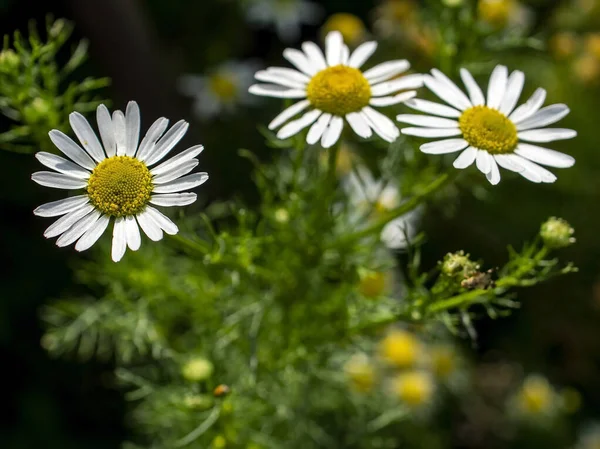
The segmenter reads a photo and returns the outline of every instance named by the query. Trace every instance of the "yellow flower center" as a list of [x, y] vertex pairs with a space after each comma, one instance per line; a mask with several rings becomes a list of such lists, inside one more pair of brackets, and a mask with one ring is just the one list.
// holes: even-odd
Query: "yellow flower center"
[[237, 93], [237, 89], [236, 85], [230, 77], [221, 74], [217, 74], [210, 77], [209, 84], [212, 91], [220, 98], [226, 100], [230, 100], [236, 97]]
[[472, 146], [479, 149], [484, 150], [492, 154], [497, 154], [512, 153], [517, 146], [518, 142], [517, 129], [513, 122], [508, 119], [505, 115], [494, 109], [484, 106], [475, 106], [465, 110], [459, 119], [459, 126], [465, 140]]
[[422, 350], [421, 345], [415, 336], [405, 331], [397, 330], [389, 333], [380, 343], [379, 350], [382, 358], [391, 364], [403, 368], [415, 365]]
[[373, 272], [369, 271], [361, 275], [359, 286], [359, 291], [365, 296], [369, 298], [376, 298], [382, 295], [386, 291], [388, 283], [388, 278], [387, 273], [381, 272]]
[[547, 410], [551, 405], [553, 394], [552, 388], [545, 379], [538, 378], [526, 379], [523, 386], [520, 399], [524, 410], [532, 414], [538, 414]]
[[359, 70], [351, 67], [341, 65], [337, 65], [323, 70], [314, 75], [307, 87], [307, 97], [313, 107], [327, 113], [337, 116], [344, 116], [350, 113], [359, 111], [369, 104], [371, 97], [371, 89], [369, 83]]
[[134, 158], [127, 156], [114, 156], [101, 161], [93, 171], [88, 181], [87, 192], [93, 206], [105, 214], [117, 217], [135, 215], [142, 211], [149, 201], [153, 187], [151, 173], [144, 163]]
[[514, 0], [480, 0], [478, 4], [478, 11], [479, 17], [490, 25], [496, 28], [504, 28], [508, 22], [514, 7]]
[[394, 382], [394, 388], [400, 399], [410, 406], [418, 406], [427, 402], [431, 397], [433, 390], [433, 386], [431, 381], [427, 374], [419, 372], [408, 372], [397, 377]]

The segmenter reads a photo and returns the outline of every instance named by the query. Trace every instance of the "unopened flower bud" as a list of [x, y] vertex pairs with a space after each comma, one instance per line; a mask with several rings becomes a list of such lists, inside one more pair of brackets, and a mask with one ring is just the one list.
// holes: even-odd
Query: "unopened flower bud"
[[555, 249], [569, 246], [575, 242], [575, 238], [573, 236], [574, 230], [567, 221], [561, 218], [552, 217], [542, 224], [540, 231], [540, 235], [546, 246], [552, 249]]
[[197, 357], [190, 360], [182, 367], [182, 374], [185, 379], [192, 382], [197, 382], [205, 380], [209, 378], [212, 374], [214, 369], [213, 365], [210, 361], [206, 359], [201, 357]]
[[19, 56], [11, 49], [7, 49], [0, 52], [0, 71], [9, 72], [19, 66], [20, 60]]
[[470, 260], [469, 254], [465, 254], [461, 249], [460, 251], [446, 254], [441, 264], [441, 270], [443, 274], [452, 277], [467, 278], [472, 276], [479, 270], [480, 265]]

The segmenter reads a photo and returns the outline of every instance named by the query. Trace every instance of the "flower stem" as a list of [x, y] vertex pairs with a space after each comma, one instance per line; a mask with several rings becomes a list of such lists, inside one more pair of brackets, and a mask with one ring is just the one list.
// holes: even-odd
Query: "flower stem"
[[438, 191], [455, 177], [446, 173], [439, 176], [422, 191], [403, 203], [395, 209], [388, 212], [382, 218], [372, 225], [360, 231], [345, 236], [336, 242], [333, 246], [342, 246], [353, 243], [360, 240], [365, 237], [379, 233], [385, 226], [389, 222], [409, 212], [414, 209], [428, 197]]

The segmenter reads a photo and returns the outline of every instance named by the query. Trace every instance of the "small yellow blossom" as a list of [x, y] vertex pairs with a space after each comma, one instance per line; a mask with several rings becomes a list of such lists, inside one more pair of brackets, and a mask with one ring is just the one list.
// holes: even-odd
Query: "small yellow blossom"
[[389, 272], [383, 272], [363, 270], [360, 274], [359, 290], [361, 294], [368, 298], [377, 298], [385, 293], [390, 282], [390, 276]]
[[381, 341], [379, 349], [381, 357], [389, 363], [402, 368], [414, 366], [417, 362], [422, 352], [422, 346], [418, 339], [411, 333], [401, 330], [393, 330]]
[[431, 400], [434, 389], [434, 385], [431, 378], [427, 373], [418, 371], [413, 371], [398, 375], [393, 381], [393, 390], [404, 403], [411, 407], [417, 407], [425, 405]]
[[479, 0], [478, 5], [478, 15], [481, 20], [494, 28], [501, 29], [507, 25], [516, 6], [515, 1], [513, 0]]
[[523, 413], [534, 416], [544, 415], [550, 412], [555, 402], [555, 391], [546, 379], [540, 376], [533, 375], [526, 378], [517, 396], [519, 407]]
[[182, 368], [182, 374], [185, 379], [192, 382], [197, 382], [202, 381], [208, 379], [212, 375], [214, 368], [212, 363], [208, 360], [199, 356], [188, 361]]
[[222, 449], [226, 447], [227, 446], [227, 442], [226, 438], [222, 435], [218, 435], [212, 440], [211, 445], [211, 449]]
[[366, 354], [360, 353], [352, 356], [344, 366], [344, 370], [350, 381], [353, 388], [360, 392], [367, 392], [371, 390], [375, 382], [376, 374], [373, 365]]
[[355, 45], [363, 41], [366, 35], [366, 28], [362, 20], [358, 17], [352, 14], [346, 13], [338, 13], [329, 17], [329, 18], [325, 23], [322, 29], [323, 35], [327, 35], [330, 31], [338, 31], [342, 34], [344, 41], [351, 45]]
[[549, 41], [549, 48], [554, 57], [559, 60], [563, 60], [572, 57], [575, 53], [579, 44], [577, 36], [573, 33], [569, 32], [558, 32], [551, 37]]

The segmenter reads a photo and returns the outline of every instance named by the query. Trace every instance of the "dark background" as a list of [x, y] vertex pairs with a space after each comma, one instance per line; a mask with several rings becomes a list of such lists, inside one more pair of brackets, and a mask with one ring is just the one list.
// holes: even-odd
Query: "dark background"
[[[574, 419], [584, 421], [600, 410], [600, 337], [598, 309], [600, 305], [598, 217], [598, 206], [600, 198], [597, 155], [598, 89], [569, 87], [553, 96], [571, 104], [573, 112], [563, 126], [579, 129], [578, 146], [573, 152], [578, 162], [573, 170], [561, 172], [556, 185], [538, 186], [519, 179], [503, 182], [484, 203], [468, 192], [462, 193], [457, 211], [450, 219], [434, 208], [423, 222], [429, 236], [425, 257], [432, 262], [447, 252], [463, 248], [477, 257], [485, 256], [490, 266], [503, 264], [506, 243], [518, 244], [536, 233], [540, 222], [552, 214], [568, 219], [577, 230], [578, 244], [562, 252], [561, 257], [575, 261], [582, 271], [521, 293], [523, 308], [511, 317], [496, 322], [485, 318], [477, 323], [479, 338], [471, 354], [480, 361], [515, 360], [528, 372], [542, 372], [558, 385], [573, 385], [583, 393], [584, 407]], [[37, 313], [41, 304], [72, 291], [70, 264], [74, 267], [79, 257], [69, 250], [60, 250], [41, 236], [46, 223], [33, 217], [32, 208], [55, 197], [30, 181], [29, 174], [38, 169], [34, 157], [0, 152], [0, 249], [5, 262], [0, 273], [0, 369], [3, 375], [0, 415], [0, 447], [10, 449], [33, 448], [116, 448], [127, 436], [124, 421], [125, 404], [119, 392], [108, 387], [111, 365], [50, 359], [38, 344], [42, 333]], [[74, 41], [84, 36], [90, 40], [90, 60], [83, 69], [91, 75], [112, 77], [113, 86], [106, 94], [119, 109], [130, 99], [139, 101], [145, 126], [160, 115], [189, 119], [189, 102], [175, 92], [175, 76], [188, 71], [197, 73], [228, 58], [276, 58], [283, 46], [270, 31], [236, 30], [243, 21], [233, 3], [215, 0], [192, 1], [78, 0], [62, 1], [0, 0], [0, 33], [9, 34], [18, 28], [25, 32], [30, 18], [43, 23], [47, 13], [73, 20], [76, 26]], [[249, 193], [249, 166], [234, 157], [240, 146], [261, 150], [261, 138], [255, 131], [255, 123], [267, 120], [271, 112], [262, 108], [209, 129], [196, 122], [187, 137], [189, 142], [202, 142], [208, 150], [202, 156], [203, 169], [211, 173], [210, 199], [225, 198], [234, 193]], [[327, 13], [350, 12], [364, 18], [373, 5], [372, 1], [330, 1], [321, 1]], [[319, 29], [305, 26], [303, 38], [315, 38]], [[0, 117], [0, 130], [7, 125]], [[223, 35], [223, 29], [234, 30]]]

